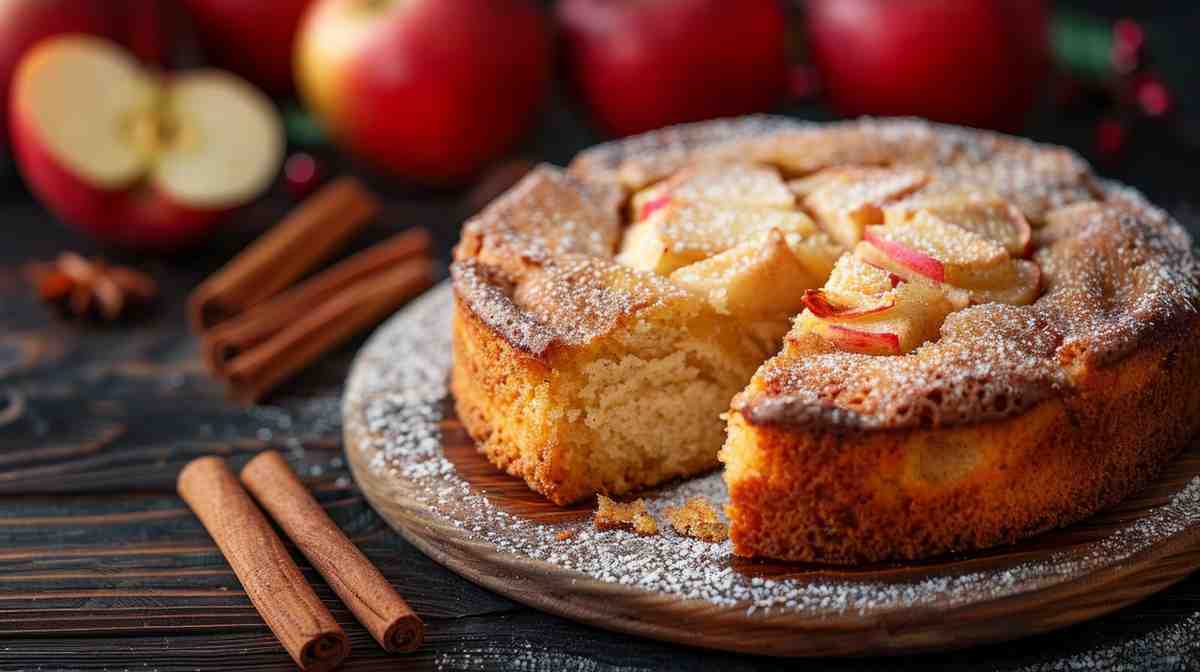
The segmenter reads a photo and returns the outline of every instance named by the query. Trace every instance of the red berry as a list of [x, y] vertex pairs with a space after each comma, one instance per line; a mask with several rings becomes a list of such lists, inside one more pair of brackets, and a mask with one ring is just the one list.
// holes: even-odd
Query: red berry
[[298, 199], [304, 198], [318, 186], [324, 177], [324, 171], [319, 161], [311, 155], [303, 152], [297, 152], [288, 157], [284, 166], [285, 185], [292, 196]]
[[1172, 109], [1173, 101], [1170, 91], [1162, 81], [1152, 76], [1147, 76], [1139, 80], [1135, 86], [1135, 99], [1142, 112], [1148, 117], [1157, 118], [1164, 116]]
[[1113, 65], [1119, 72], [1131, 72], [1136, 69], [1140, 62], [1145, 41], [1145, 34], [1143, 28], [1135, 21], [1127, 18], [1118, 20], [1113, 27], [1112, 59]]

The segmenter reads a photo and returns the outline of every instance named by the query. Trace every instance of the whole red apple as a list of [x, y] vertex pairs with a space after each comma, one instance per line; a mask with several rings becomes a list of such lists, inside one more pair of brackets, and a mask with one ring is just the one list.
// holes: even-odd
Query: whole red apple
[[677, 123], [766, 111], [781, 99], [787, 83], [786, 16], [777, 0], [565, 0], [556, 7], [564, 35], [571, 79], [593, 117], [606, 131], [618, 135], [633, 134]]
[[218, 64], [241, 75], [273, 94], [285, 95], [293, 91], [293, 49], [296, 34], [303, 16], [312, 0], [272, 0], [268, 2], [241, 0], [186, 0], [185, 4], [199, 34], [205, 53]]
[[548, 88], [551, 72], [551, 42], [543, 16], [529, 0], [408, 0], [400, 2], [349, 0], [319, 0], [306, 16], [297, 41], [296, 82], [309, 105], [337, 140], [360, 156], [397, 175], [425, 183], [440, 184], [461, 181], [503, 153], [529, 126]]
[[1012, 131], [1020, 128], [1048, 73], [1049, 57], [1047, 14], [1042, 0], [808, 0], [807, 29], [811, 53], [833, 105], [841, 114], [914, 115], [939, 121]]
[[231, 74], [213, 70], [188, 71], [163, 78], [142, 66], [127, 50], [104, 38], [74, 34], [44, 39], [21, 59], [12, 83], [10, 126], [16, 162], [31, 191], [56, 215], [105, 241], [138, 248], [170, 249], [191, 241], [210, 230], [224, 215], [254, 198], [269, 187], [279, 167], [284, 145], [282, 127], [271, 101], [249, 84]]

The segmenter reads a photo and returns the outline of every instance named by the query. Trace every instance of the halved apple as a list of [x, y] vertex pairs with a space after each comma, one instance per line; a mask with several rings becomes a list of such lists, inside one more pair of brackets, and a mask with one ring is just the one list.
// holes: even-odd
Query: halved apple
[[707, 202], [683, 202], [674, 200], [656, 211], [648, 218], [629, 227], [625, 234], [617, 261], [629, 267], [667, 275], [680, 268], [723, 252], [776, 229], [785, 234], [811, 235], [818, 233], [816, 226], [802, 212], [772, 208], [719, 205]]
[[20, 168], [33, 191], [60, 217], [108, 241], [139, 247], [173, 247], [192, 240], [209, 230], [223, 215], [255, 198], [269, 187], [278, 170], [284, 150], [282, 127], [272, 103], [249, 84], [230, 74], [212, 70], [191, 71], [164, 79], [141, 67], [130, 54], [109, 40], [72, 34], [45, 41], [31, 51], [20, 64], [13, 84], [11, 132]]
[[1031, 251], [1032, 230], [1029, 223], [1019, 209], [1007, 201], [996, 196], [949, 192], [926, 193], [922, 192], [884, 209], [884, 223], [889, 224], [903, 223], [915, 217], [918, 211], [923, 210], [944, 221], [999, 243], [1014, 257], [1026, 257]]
[[795, 255], [781, 231], [773, 229], [760, 239], [746, 242], [724, 252], [676, 270], [669, 277], [678, 285], [704, 296], [718, 313], [735, 315], [750, 320], [775, 319], [789, 319], [803, 307], [805, 290], [821, 285], [825, 276], [812, 273]]
[[884, 223], [883, 206], [919, 189], [928, 182], [929, 176], [923, 171], [913, 168], [886, 168], [850, 167], [822, 171], [808, 177], [792, 181], [787, 184], [832, 238], [844, 246], [851, 247], [862, 240], [865, 227]]
[[734, 207], [739, 206], [764, 207], [789, 209], [795, 206], [795, 198], [775, 169], [761, 165], [732, 162], [728, 163], [706, 163], [681, 170], [672, 177], [638, 193], [631, 200], [632, 216], [635, 221], [643, 220], [673, 200], [685, 202], [710, 202]]

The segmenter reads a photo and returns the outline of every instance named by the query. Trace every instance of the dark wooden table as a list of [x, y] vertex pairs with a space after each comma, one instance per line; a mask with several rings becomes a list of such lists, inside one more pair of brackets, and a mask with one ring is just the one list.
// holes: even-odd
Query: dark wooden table
[[[298, 562], [351, 638], [355, 650], [344, 669], [586, 670], [699, 669], [751, 670], [802, 667], [813, 670], [957, 669], [1099, 669], [1122, 661], [1134, 669], [1200, 669], [1200, 575], [1107, 618], [1056, 633], [1008, 644], [904, 660], [788, 662], [696, 650], [605, 632], [534, 611], [481, 589], [433, 563], [387, 528], [359, 495], [347, 471], [340, 443], [339, 388], [358, 342], [325, 359], [266, 405], [246, 410], [225, 401], [221, 389], [205, 375], [184, 322], [182, 300], [189, 288], [287, 209], [289, 201], [278, 193], [245, 212], [231, 229], [184, 256], [130, 259], [159, 278], [165, 301], [147, 320], [120, 326], [79, 325], [56, 318], [33, 298], [20, 276], [21, 264], [69, 249], [95, 253], [94, 245], [60, 225], [10, 180], [0, 197], [0, 670], [242, 670], [291, 669], [291, 661], [266, 628], [203, 529], [173, 492], [176, 473], [191, 457], [219, 453], [239, 465], [263, 448], [276, 447], [288, 456], [339, 524], [399, 588], [427, 623], [427, 643], [420, 652], [402, 658], [385, 656], [301, 557]], [[1152, 136], [1114, 176], [1128, 180], [1188, 218], [1195, 212], [1187, 201], [1198, 162], [1194, 151]], [[435, 230], [444, 260], [467, 208], [462, 193], [408, 193], [378, 182], [390, 205], [365, 241], [418, 222]], [[577, 125], [554, 116], [525, 152], [561, 162], [590, 139]], [[1046, 139], [1080, 143], [1086, 130], [1048, 127], [1035, 132]]]

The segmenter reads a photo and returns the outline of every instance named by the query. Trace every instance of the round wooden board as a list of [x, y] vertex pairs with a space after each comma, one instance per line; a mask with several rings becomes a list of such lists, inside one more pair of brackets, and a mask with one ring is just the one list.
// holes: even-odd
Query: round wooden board
[[[348, 382], [343, 410], [348, 461], [368, 501], [397, 531], [431, 557], [465, 577], [520, 602], [599, 627], [696, 646], [778, 656], [879, 655], [939, 650], [1010, 639], [1063, 627], [1121, 608], [1181, 580], [1200, 565], [1200, 447], [1183, 452], [1153, 485], [1115, 507], [1075, 525], [999, 549], [919, 563], [840, 568], [747, 560], [731, 556], [729, 544], [708, 544], [679, 537], [669, 530], [648, 538], [621, 531], [598, 532], [590, 527], [591, 506], [556, 507], [527, 489], [523, 482], [499, 472], [480, 456], [455, 415], [445, 385], [449, 364], [450, 288], [442, 284], [394, 318], [362, 349]], [[653, 512], [700, 493], [723, 503], [719, 473], [641, 493]]]

